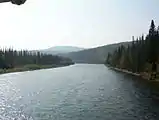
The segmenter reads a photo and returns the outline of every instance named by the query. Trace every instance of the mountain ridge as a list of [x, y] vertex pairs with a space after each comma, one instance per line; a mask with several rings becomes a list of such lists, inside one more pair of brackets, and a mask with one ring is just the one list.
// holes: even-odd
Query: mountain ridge
[[[38, 51], [42, 52], [40, 53], [48, 54], [57, 55], [69, 58], [73, 60], [73, 62], [77, 63], [81, 63], [98, 64], [103, 64], [105, 61], [108, 53], [113, 53], [115, 49], [122, 45], [126, 46], [131, 44], [133, 42], [128, 41], [126, 42], [121, 42], [112, 44], [104, 45], [92, 48], [86, 48], [88, 49], [72, 46], [58, 46], [47, 48], [49, 49], [37, 50]], [[63, 48], [62, 50], [60, 49]]]
[[53, 46], [55, 47], [46, 48], [48, 49], [39, 50], [40, 52], [48, 54], [56, 55], [64, 53], [67, 53], [80, 51], [86, 49], [84, 48], [73, 46]]
[[131, 42], [119, 42], [121, 43], [110, 44], [97, 47], [83, 50], [75, 52], [72, 52], [64, 54], [60, 54], [61, 56], [68, 57], [74, 61], [74, 62], [79, 63], [83, 63], [98, 64], [103, 64], [105, 62], [107, 55], [110, 52], [111, 53], [118, 47], [122, 45], [126, 46], [131, 44]]

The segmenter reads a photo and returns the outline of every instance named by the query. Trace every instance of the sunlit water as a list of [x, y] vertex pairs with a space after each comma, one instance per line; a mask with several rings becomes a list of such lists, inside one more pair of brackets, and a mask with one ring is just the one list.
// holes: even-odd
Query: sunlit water
[[0, 120], [159, 120], [159, 93], [158, 86], [156, 83], [146, 82], [134, 76], [129, 75], [113, 71], [109, 69], [103, 65], [92, 65], [83, 64], [79, 65], [74, 65], [72, 66], [53, 69], [41, 70], [29, 72], [15, 73], [0, 75]]

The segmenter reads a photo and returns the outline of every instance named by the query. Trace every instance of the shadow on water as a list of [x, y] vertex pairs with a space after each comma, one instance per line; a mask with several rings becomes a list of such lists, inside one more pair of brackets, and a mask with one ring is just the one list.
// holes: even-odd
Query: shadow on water
[[[133, 106], [131, 109], [131, 110], [135, 110], [134, 115], [137, 117], [135, 118], [139, 118], [142, 120], [158, 120], [159, 118], [159, 101], [159, 82], [146, 80], [141, 78], [142, 77], [131, 75], [132, 74], [123, 73], [119, 71], [109, 70], [118, 76], [119, 80], [121, 86], [120, 87], [124, 90], [124, 94], [125, 94], [127, 90], [127, 92], [130, 97], [131, 95], [131, 101], [134, 102]], [[131, 102], [127, 99], [124, 100], [129, 101], [128, 103], [130, 104]]]
[[139, 91], [145, 93], [150, 93], [148, 94], [150, 98], [154, 99], [159, 100], [159, 83], [158, 81], [154, 81], [146, 80], [138, 76], [130, 75], [132, 74], [123, 73], [119, 71], [115, 71], [111, 70], [123, 78], [122, 81], [123, 79], [126, 85], [128, 81], [130, 83], [128, 84], [133, 84], [134, 88], [138, 89]]

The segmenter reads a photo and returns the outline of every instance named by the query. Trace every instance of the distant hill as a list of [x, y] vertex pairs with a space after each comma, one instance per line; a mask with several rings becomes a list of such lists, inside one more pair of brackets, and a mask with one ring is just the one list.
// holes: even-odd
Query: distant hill
[[40, 50], [40, 52], [50, 54], [54, 54], [52, 55], [58, 54], [67, 53], [80, 51], [85, 49], [83, 48], [82, 48], [71, 46], [54, 46], [56, 47], [47, 48], [49, 49]]
[[100, 63], [104, 63], [106, 59], [108, 52], [113, 52], [118, 46], [122, 45], [126, 46], [132, 42], [121, 42], [123, 43], [112, 44], [99, 47], [95, 48], [88, 49], [76, 52], [72, 52], [64, 54], [60, 54], [63, 56], [71, 58], [74, 62], [79, 63], [89, 63], [91, 64], [94, 63], [92, 64], [96, 63], [94, 64], [98, 63], [96, 64]]

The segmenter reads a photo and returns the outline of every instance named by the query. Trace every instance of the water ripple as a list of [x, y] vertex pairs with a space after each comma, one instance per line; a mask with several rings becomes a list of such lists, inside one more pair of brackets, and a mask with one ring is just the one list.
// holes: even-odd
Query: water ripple
[[44, 70], [11, 74], [1, 75], [0, 78], [0, 120], [66, 120], [159, 120], [159, 105], [157, 97], [159, 92], [158, 87], [145, 82], [136, 77], [127, 75], [113, 71], [108, 69], [103, 65], [83, 65], [82, 64], [63, 68]]

